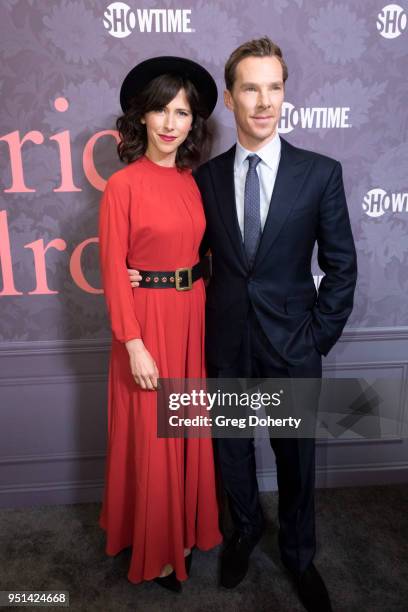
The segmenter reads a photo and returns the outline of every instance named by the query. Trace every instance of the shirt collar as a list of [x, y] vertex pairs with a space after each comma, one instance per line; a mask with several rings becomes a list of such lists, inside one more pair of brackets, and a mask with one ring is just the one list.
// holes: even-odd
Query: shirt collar
[[[255, 153], [262, 159], [260, 160], [273, 170], [277, 168], [280, 159], [281, 141], [277, 131], [274, 138], [265, 145]], [[240, 168], [245, 161], [248, 155], [254, 154], [254, 152], [246, 149], [237, 140], [235, 155], [235, 168]]]

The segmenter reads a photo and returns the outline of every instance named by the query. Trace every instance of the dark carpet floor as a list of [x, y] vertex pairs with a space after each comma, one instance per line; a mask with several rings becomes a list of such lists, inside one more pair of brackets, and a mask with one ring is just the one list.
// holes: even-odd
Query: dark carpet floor
[[[182, 594], [168, 593], [153, 583], [133, 585], [126, 578], [129, 550], [112, 559], [104, 554], [104, 533], [97, 524], [100, 504], [86, 504], [0, 510], [0, 590], [65, 590], [70, 592], [70, 609], [76, 612], [115, 611], [174, 612], [188, 610], [192, 612], [247, 612], [302, 612], [291, 582], [280, 563], [277, 545], [277, 495], [273, 493], [261, 494], [269, 528], [252, 556], [250, 570], [245, 580], [235, 590], [225, 590], [216, 585], [219, 549], [208, 553], [195, 551], [190, 579], [184, 583]], [[350, 488], [318, 490], [316, 494], [318, 548], [315, 562], [324, 577], [332, 598], [334, 612], [408, 612], [408, 485], [384, 487]]]

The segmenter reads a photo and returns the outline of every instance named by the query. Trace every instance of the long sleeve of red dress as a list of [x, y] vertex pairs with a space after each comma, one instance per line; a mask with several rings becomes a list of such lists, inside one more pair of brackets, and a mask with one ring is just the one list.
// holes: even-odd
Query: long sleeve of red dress
[[101, 201], [99, 219], [99, 239], [100, 263], [104, 292], [113, 335], [118, 341], [123, 343], [136, 338], [141, 338], [141, 329], [135, 313], [135, 308], [132, 289], [127, 271], [127, 260], [130, 230], [130, 185], [113, 175], [107, 182]]

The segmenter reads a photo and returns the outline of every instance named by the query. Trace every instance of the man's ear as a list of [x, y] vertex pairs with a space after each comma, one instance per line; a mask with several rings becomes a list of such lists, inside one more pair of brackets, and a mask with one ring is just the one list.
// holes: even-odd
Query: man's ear
[[227, 89], [225, 90], [224, 91], [224, 103], [228, 110], [232, 111], [234, 110], [234, 106], [232, 97], [231, 92]]
[[143, 115], [140, 119], [140, 123], [144, 125], [146, 123]]

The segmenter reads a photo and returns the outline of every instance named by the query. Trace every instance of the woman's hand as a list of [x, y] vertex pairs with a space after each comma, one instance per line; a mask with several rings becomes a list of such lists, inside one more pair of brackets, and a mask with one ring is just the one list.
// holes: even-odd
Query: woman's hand
[[132, 287], [139, 287], [139, 283], [142, 279], [142, 277], [139, 273], [138, 270], [131, 269], [127, 269], [130, 281]]
[[141, 339], [133, 339], [125, 342], [129, 355], [131, 371], [135, 381], [142, 389], [149, 390], [157, 390], [157, 380], [159, 376], [159, 372], [155, 361], [145, 347]]

